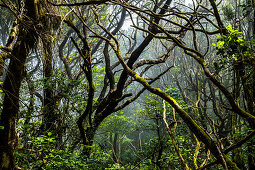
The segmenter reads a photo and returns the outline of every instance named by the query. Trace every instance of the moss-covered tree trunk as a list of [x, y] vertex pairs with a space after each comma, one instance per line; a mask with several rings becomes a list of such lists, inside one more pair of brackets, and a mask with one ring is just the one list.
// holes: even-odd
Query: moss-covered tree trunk
[[43, 48], [44, 54], [43, 63], [44, 83], [44, 91], [43, 110], [43, 123], [41, 128], [42, 132], [45, 131], [54, 131], [55, 129], [56, 124], [55, 123], [56, 120], [55, 111], [56, 102], [54, 102], [54, 85], [52, 81], [53, 72], [52, 65], [52, 44], [50, 41], [52, 40], [43, 40]]
[[18, 143], [18, 138], [16, 132], [16, 120], [18, 115], [19, 109], [19, 98], [21, 82], [24, 77], [24, 72], [26, 59], [31, 49], [34, 45], [36, 41], [36, 32], [32, 26], [35, 24], [36, 18], [36, 5], [34, 0], [25, 0], [24, 3], [24, 13], [27, 17], [20, 18], [19, 22], [19, 33], [16, 41], [13, 47], [11, 55], [10, 63], [8, 69], [6, 78], [3, 85], [4, 93], [3, 109], [1, 115], [0, 127], [1, 125], [2, 127], [0, 130], [0, 169], [7, 170], [15, 169], [15, 149]]
[[[53, 52], [54, 32], [54, 28], [57, 28], [59, 24], [58, 23], [59, 18], [54, 16], [50, 16], [57, 13], [57, 9], [50, 5], [47, 1], [48, 0], [40, 0], [38, 6], [38, 11], [41, 23], [42, 26], [40, 31], [41, 33], [41, 37], [40, 35], [42, 47], [43, 60], [43, 70], [44, 82], [43, 87], [44, 85], [43, 94], [43, 112], [42, 125], [40, 128], [40, 133], [42, 134], [50, 131], [54, 133], [54, 135], [55, 135], [59, 134], [57, 139], [61, 138], [60, 128], [58, 128], [58, 121], [59, 119], [56, 111], [58, 107], [57, 100], [54, 93], [55, 87], [56, 89], [55, 84], [53, 80]], [[47, 15], [47, 13], [49, 13], [52, 15]]]
[[[250, 170], [255, 169], [255, 155], [254, 157], [255, 149], [255, 138], [253, 137], [251, 141], [248, 144], [248, 151], [250, 154], [248, 156], [248, 166]], [[255, 71], [253, 70], [252, 76], [251, 87], [254, 87], [250, 89], [252, 98], [250, 102], [253, 104], [250, 108], [252, 114], [255, 115], [255, 87]], [[251, 15], [251, 21], [253, 21], [251, 27], [253, 28], [251, 28], [253, 35], [252, 33], [252, 38], [255, 38], [255, 1], [253, 0], [252, 3], [252, 7], [250, 12], [252, 13], [252, 9], [253, 11], [253, 16]], [[255, 128], [255, 127], [250, 127], [254, 130]], [[254, 64], [252, 69], [254, 69], [255, 68]]]

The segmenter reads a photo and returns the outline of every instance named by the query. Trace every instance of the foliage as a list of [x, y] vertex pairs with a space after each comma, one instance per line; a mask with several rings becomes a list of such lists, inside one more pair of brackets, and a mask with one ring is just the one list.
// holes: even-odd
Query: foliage
[[[141, 116], [139, 120], [138, 119], [140, 131], [149, 131], [149, 134], [143, 134], [148, 136], [144, 138], [144, 143], [142, 149], [139, 150], [139, 157], [146, 158], [139, 165], [139, 169], [154, 169], [155, 167], [160, 168], [172, 168], [181, 169], [182, 167], [180, 164], [178, 155], [176, 152], [169, 135], [166, 133], [166, 129], [164, 124], [162, 116], [163, 112], [163, 104], [162, 100], [157, 96], [153, 94], [148, 95], [150, 96], [146, 96], [144, 101], [145, 105], [143, 110], [142, 110], [137, 113]], [[185, 158], [188, 162], [192, 163], [193, 151], [194, 149], [192, 142], [186, 130], [186, 125], [178, 123], [177, 129], [173, 132], [175, 134], [175, 138], [178, 143], [181, 152]], [[172, 97], [185, 109], [191, 108], [183, 100], [180, 91], [177, 87], [167, 87], [166, 92]], [[173, 117], [173, 111], [171, 105], [167, 103], [166, 108], [166, 114], [168, 123], [172, 129]], [[177, 121], [181, 118], [176, 115], [175, 119]], [[205, 156], [201, 154], [201, 159], [204, 159]]]
[[103, 151], [96, 145], [91, 146], [92, 149], [91, 156], [88, 158], [78, 151], [74, 152], [66, 148], [65, 150], [61, 149], [56, 149], [53, 144], [57, 141], [51, 137], [51, 132], [48, 132], [48, 135], [42, 135], [38, 137], [32, 137], [28, 142], [32, 149], [20, 148], [16, 154], [18, 165], [26, 169], [34, 168], [39, 169], [93, 169], [97, 169], [101, 167], [107, 167], [110, 162], [110, 156], [111, 152], [109, 151], [108, 153]]
[[[38, 3], [17, 0], [0, 2], [1, 14], [0, 21], [1, 65], [0, 114], [0, 148], [5, 148], [0, 150], [0, 169], [13, 169], [13, 164], [7, 168], [3, 168], [4, 162], [12, 162], [25, 169], [182, 169], [185, 163], [192, 169], [217, 161], [223, 163], [214, 165], [214, 169], [226, 169], [237, 165], [241, 169], [249, 168], [255, 158], [254, 138], [225, 154], [227, 148], [243, 140], [252, 129], [254, 110], [254, 100], [255, 68], [254, 47], [255, 41], [252, 37], [253, 16], [254, 8], [253, 0], [238, 1], [234, 4], [225, 5], [227, 1], [217, 4], [215, 0], [187, 5], [184, 0], [178, 2], [169, 0], [163, 1], [79, 1], [69, 0], [57, 5], [50, 4], [63, 2], [42, 0]], [[213, 48], [209, 43], [218, 35], [218, 39]], [[234, 26], [229, 26], [227, 31], [224, 27], [225, 22]], [[134, 25], [127, 29], [121, 26], [130, 24]], [[228, 71], [218, 74], [222, 67]], [[37, 40], [31, 46], [35, 34]], [[55, 26], [48, 29], [44, 25]], [[216, 70], [211, 69], [213, 62]], [[162, 117], [166, 110], [166, 119]], [[13, 155], [15, 151], [16, 161]]]
[[230, 33], [228, 35], [224, 35], [218, 39], [217, 44], [212, 43], [214, 44], [213, 45], [217, 50], [217, 55], [218, 53], [221, 57], [222, 55], [222, 61], [223, 63], [230, 62], [228, 63], [233, 63], [233, 61], [244, 60], [249, 60], [249, 57], [250, 55], [253, 51], [254, 43], [255, 43], [255, 39], [245, 40], [243, 37], [243, 33], [238, 31], [239, 30], [235, 30], [230, 26], [228, 26], [228, 29]]
[[107, 132], [123, 134], [132, 133], [133, 129], [134, 131], [135, 123], [133, 121], [132, 117], [130, 116], [125, 115], [123, 112], [117, 112], [112, 114], [105, 119], [100, 126], [100, 130], [105, 132], [106, 134]]

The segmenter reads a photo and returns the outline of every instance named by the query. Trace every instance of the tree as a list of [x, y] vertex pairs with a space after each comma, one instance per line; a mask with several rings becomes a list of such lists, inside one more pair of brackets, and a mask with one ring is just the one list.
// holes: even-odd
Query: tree
[[[255, 120], [254, 109], [254, 90], [247, 90], [246, 87], [252, 88], [254, 84], [254, 74], [253, 39], [242, 37], [242, 17], [237, 2], [235, 8], [224, 7], [217, 1], [194, 1], [193, 6], [186, 6], [185, 1], [167, 0], [145, 1], [113, 1], [109, 0], [95, 1], [70, 1], [66, 2], [42, 0], [37, 1], [25, 0], [16, 3], [1, 1], [0, 6], [9, 10], [15, 15], [12, 30], [5, 46], [1, 46], [3, 59], [9, 58], [8, 71], [3, 85], [4, 99], [0, 125], [1, 147], [1, 165], [3, 169], [15, 169], [14, 154], [18, 142], [16, 134], [16, 121], [21, 118], [18, 124], [25, 122], [24, 128], [20, 130], [23, 148], [32, 147], [23, 140], [50, 133], [57, 140], [56, 147], [74, 151], [80, 142], [85, 146], [82, 154], [89, 159], [97, 130], [105, 119], [114, 113], [128, 107], [147, 91], [158, 96], [171, 105], [173, 112], [177, 112], [179, 116], [187, 126], [194, 141], [194, 167], [204, 168], [220, 163], [224, 169], [238, 169], [247, 166], [237, 158], [244, 150], [241, 146], [247, 146], [252, 150]], [[209, 164], [205, 165], [209, 157], [207, 153], [203, 153], [205, 157], [205, 163], [197, 164], [197, 155], [201, 148], [206, 152], [207, 148], [214, 157]], [[225, 26], [219, 12], [222, 8], [228, 23], [230, 24], [236, 7], [234, 26], [229, 28]], [[169, 86], [179, 88], [182, 99], [174, 93], [166, 93]], [[183, 159], [175, 144], [175, 150], [187, 170], [190, 162]], [[167, 118], [163, 116], [165, 125], [173, 142], [176, 140], [172, 134], [171, 129], [167, 124]], [[123, 29], [123, 24], [132, 22], [132, 28]], [[254, 156], [249, 155], [249, 165], [252, 169]], [[160, 150], [157, 161], [159, 165], [162, 153], [167, 153]], [[193, 107], [184, 108], [180, 100]], [[157, 114], [158, 126], [160, 121], [162, 117]], [[43, 155], [47, 155], [48, 150], [43, 150]], [[120, 162], [119, 156], [115, 156], [116, 161]], [[252, 11], [254, 6], [249, 6], [248, 10]], [[28, 85], [21, 81], [25, 78]], [[113, 147], [115, 154], [118, 149]], [[30, 127], [39, 121], [35, 127]], [[75, 137], [78, 132], [80, 137]], [[245, 15], [244, 18], [252, 16]], [[76, 122], [77, 126], [72, 125]]]
[[[80, 117], [77, 123], [80, 131], [82, 140], [84, 145], [92, 145], [95, 134], [97, 129], [103, 120], [108, 116], [114, 112], [124, 108], [130, 103], [139, 97], [140, 95], [145, 89], [142, 89], [137, 95], [118, 106], [122, 102], [132, 94], [125, 94], [124, 91], [133, 81], [128, 79], [128, 75], [125, 69], [117, 76], [120, 76], [118, 80], [116, 80], [113, 70], [118, 68], [117, 66], [121, 63], [118, 61], [115, 63], [111, 64], [111, 59], [109, 51], [109, 44], [111, 47], [110, 39], [114, 38], [113, 36], [118, 33], [123, 24], [125, 20], [126, 14], [126, 10], [122, 8], [120, 19], [117, 24], [116, 28], [111, 32], [106, 29], [101, 22], [98, 12], [99, 9], [95, 7], [89, 10], [94, 14], [95, 19], [97, 22], [97, 28], [103, 30], [106, 34], [105, 36], [101, 35], [91, 28], [89, 26], [85, 21], [82, 16], [77, 13], [81, 23], [83, 24], [84, 34], [80, 32], [78, 28], [73, 24], [69, 20], [65, 22], [75, 31], [82, 42], [84, 47], [79, 47], [77, 43], [74, 40], [73, 42], [84, 61], [83, 70], [89, 83], [89, 96], [87, 102], [88, 103], [84, 112]], [[106, 41], [103, 53], [105, 62], [105, 77], [104, 86], [97, 100], [96, 107], [93, 108], [94, 89], [92, 76], [91, 51], [88, 38], [88, 31], [89, 31], [96, 36]], [[151, 63], [157, 64], [161, 63], [166, 60], [169, 56], [170, 51], [155, 60], [143, 60], [135, 64], [136, 61], [143, 51], [153, 39], [153, 35], [148, 35], [139, 46], [135, 49], [135, 44], [130, 46], [128, 50], [128, 54], [127, 58], [130, 66], [134, 65], [134, 68], [138, 68]], [[160, 14], [164, 14], [171, 1], [166, 1], [164, 8], [160, 9]], [[167, 71], [162, 72], [157, 77], [152, 79], [151, 83], [167, 72]], [[159, 23], [159, 19], [155, 18], [155, 22]], [[106, 95], [106, 89], [109, 89], [108, 93]], [[84, 127], [84, 120], [87, 123]], [[84, 152], [88, 154], [89, 150]], [[157, 32], [156, 28], [153, 32]], [[144, 69], [144, 73], [148, 70]], [[170, 67], [166, 70], [168, 70], [172, 67]]]
[[[18, 22], [21, 26], [17, 35], [17, 39], [13, 46], [11, 50], [10, 56], [11, 60], [8, 68], [7, 75], [4, 81], [3, 89], [5, 93], [3, 105], [3, 109], [1, 115], [1, 129], [0, 133], [1, 139], [1, 146], [0, 159], [1, 169], [15, 169], [14, 153], [18, 140], [16, 132], [16, 121], [19, 110], [19, 93], [21, 82], [24, 77], [24, 67], [26, 59], [30, 50], [34, 47], [36, 40], [38, 36], [36, 32], [32, 27], [38, 19], [39, 15], [35, 12], [36, 4], [32, 1], [28, 1], [24, 3], [24, 8], [19, 9], [28, 17], [20, 18]], [[11, 8], [11, 5], [4, 3], [7, 7]]]
[[3, 84], [3, 88], [5, 95], [4, 97], [3, 108], [1, 115], [1, 127], [2, 127], [0, 136], [4, 140], [1, 140], [0, 164], [2, 169], [14, 169], [15, 165], [14, 158], [14, 153], [18, 142], [18, 138], [16, 132], [16, 122], [19, 110], [19, 101], [20, 89], [21, 83], [25, 76], [25, 63], [29, 53], [35, 47], [37, 42], [39, 38], [39, 34], [44, 32], [43, 28], [40, 27], [40, 25], [44, 25], [43, 21], [47, 21], [47, 16], [44, 16], [43, 12], [46, 8], [47, 2], [42, 0], [38, 4], [34, 1], [22, 1], [16, 6], [12, 3], [3, 1], [2, 5], [12, 10], [13, 8], [16, 9], [15, 14], [17, 18], [17, 24], [19, 25], [14, 24], [13, 30], [10, 35], [7, 43], [6, 48], [10, 48], [10, 52], [7, 57], [10, 58], [10, 63], [8, 67], [7, 74]]
[[[238, 169], [235, 163], [227, 156], [222, 152], [218, 144], [210, 137], [206, 131], [201, 128], [192, 118], [192, 117], [179, 106], [174, 99], [159, 89], [153, 87], [148, 83], [132, 69], [132, 63], [130, 66], [129, 62], [126, 65], [125, 61], [120, 52], [120, 45], [117, 39], [109, 31], [108, 33], [114, 40], [114, 42], [110, 42], [107, 38], [106, 40], [111, 46], [119, 60], [124, 68], [133, 78], [144, 86], [148, 90], [153, 93], [158, 95], [170, 103], [179, 114], [187, 125], [188, 125], [190, 129], [210, 150], [219, 162], [221, 162], [225, 168]], [[254, 118], [253, 114], [246, 111], [241, 108], [235, 101], [231, 93], [211, 72], [208, 67], [204, 58], [204, 55], [197, 50], [196, 31], [194, 27], [190, 28], [193, 30], [193, 44], [195, 48], [193, 49], [185, 46], [182, 42], [171, 35], [171, 32], [167, 31], [159, 25], [155, 23], [142, 15], [143, 12], [147, 14], [146, 11], [138, 10], [140, 8], [132, 6], [132, 8], [126, 4], [120, 4], [132, 10], [144, 19], [151, 23], [155, 27], [160, 29], [160, 32], [163, 32], [165, 35], [167, 37], [176, 43], [179, 47], [183, 48], [185, 53], [193, 58], [200, 64], [204, 71], [206, 76], [214, 83], [216, 87], [220, 89], [227, 99], [229, 103], [232, 108], [232, 110], [244, 118], [248, 121], [251, 127], [255, 126], [254, 125]], [[227, 29], [224, 26], [219, 15], [217, 7], [215, 1], [210, 1], [211, 6], [212, 6], [219, 30], [216, 32], [220, 32], [223, 35], [227, 35], [228, 33]], [[150, 36], [154, 37], [155, 33], [153, 32], [148, 32]], [[132, 55], [129, 60], [130, 61], [132, 59]], [[136, 57], [133, 59], [136, 60]], [[192, 24], [189, 25], [193, 26]]]

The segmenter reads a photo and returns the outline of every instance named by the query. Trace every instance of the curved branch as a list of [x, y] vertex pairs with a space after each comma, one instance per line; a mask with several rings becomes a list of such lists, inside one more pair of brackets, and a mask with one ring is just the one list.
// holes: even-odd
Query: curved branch
[[[135, 96], [127, 101], [121, 105], [115, 108], [114, 111], [115, 112], [124, 108], [137, 99], [146, 89], [145, 86], [143, 89], [138, 92]], [[148, 84], [152, 84], [153, 83], [166, 73], [172, 68], [175, 66], [171, 66], [169, 67], [164, 71], [148, 83]]]
[[62, 4], [57, 4], [53, 3], [48, 0], [47, 1], [54, 6], [66, 6], [70, 7], [73, 6], [77, 6], [92, 5], [98, 5], [103, 4], [109, 1], [111, 0], [99, 0], [101, 1], [96, 0], [92, 0], [84, 2], [76, 3]]
[[73, 76], [72, 76], [70, 64], [67, 58], [64, 57], [64, 55], [63, 50], [66, 43], [69, 37], [73, 31], [71, 30], [70, 29], [62, 42], [59, 47], [59, 56], [62, 61], [64, 64], [66, 72], [69, 78], [69, 79], [73, 79]]

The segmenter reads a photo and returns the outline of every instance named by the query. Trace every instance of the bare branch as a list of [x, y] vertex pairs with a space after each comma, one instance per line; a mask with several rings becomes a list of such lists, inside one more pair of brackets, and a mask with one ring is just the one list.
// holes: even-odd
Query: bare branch
[[97, 5], [104, 4], [109, 1], [111, 0], [93, 0], [84, 2], [76, 3], [62, 4], [57, 4], [53, 3], [48, 0], [48, 2], [54, 6], [69, 6], [67, 7], [76, 6], [91, 5]]

